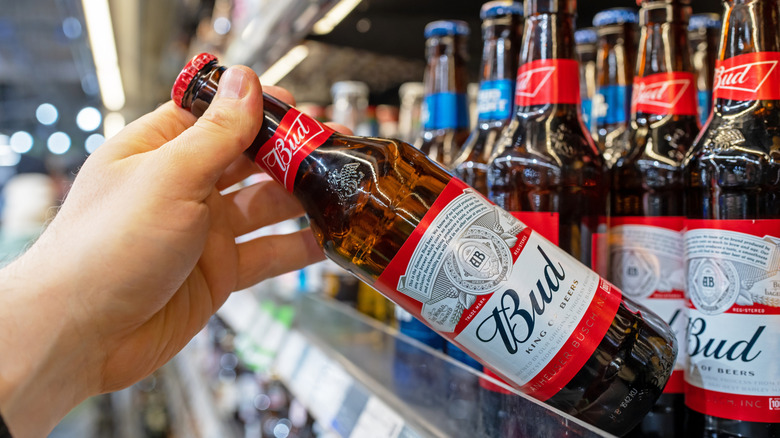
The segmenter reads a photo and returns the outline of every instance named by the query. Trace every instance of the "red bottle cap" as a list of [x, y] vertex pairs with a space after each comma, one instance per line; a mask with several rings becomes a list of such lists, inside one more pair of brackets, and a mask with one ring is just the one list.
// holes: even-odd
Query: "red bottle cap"
[[182, 101], [184, 94], [197, 73], [204, 67], [216, 59], [216, 56], [208, 53], [201, 53], [190, 60], [180, 73], [177, 78], [172, 89], [171, 96], [172, 100], [179, 106], [182, 106]]

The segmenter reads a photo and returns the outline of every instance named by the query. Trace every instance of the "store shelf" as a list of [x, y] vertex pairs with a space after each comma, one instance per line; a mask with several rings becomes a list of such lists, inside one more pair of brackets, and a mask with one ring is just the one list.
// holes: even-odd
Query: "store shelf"
[[[300, 296], [290, 303], [295, 312], [295, 318], [289, 331], [284, 322], [274, 317], [266, 304], [277, 300], [264, 294], [244, 292], [234, 295], [217, 314], [238, 333], [251, 333], [258, 345], [263, 345], [259, 366], [267, 365], [305, 406], [316, 420], [343, 437], [457, 437], [532, 436], [609, 437], [606, 433], [512, 390], [484, 375], [333, 300], [310, 294]], [[514, 393], [506, 395], [481, 389], [479, 379], [486, 379]], [[258, 326], [263, 326], [272, 339], [264, 336]]]

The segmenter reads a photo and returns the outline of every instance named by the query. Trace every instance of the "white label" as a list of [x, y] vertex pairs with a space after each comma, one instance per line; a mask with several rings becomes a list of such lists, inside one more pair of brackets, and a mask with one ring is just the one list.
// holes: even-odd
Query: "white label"
[[621, 289], [626, 296], [637, 299], [648, 297], [657, 291], [661, 292], [682, 291], [685, 283], [683, 257], [683, 245], [681, 233], [660, 227], [643, 225], [621, 225], [611, 228], [610, 233], [611, 279], [615, 285]]
[[371, 396], [369, 399], [356, 424], [350, 435], [351, 438], [373, 437], [378, 438], [394, 438], [398, 436], [403, 428], [404, 423], [402, 417], [392, 410], [376, 397]]
[[759, 304], [780, 308], [780, 252], [778, 246], [780, 239], [770, 236], [759, 237], [737, 232], [711, 229], [696, 229], [685, 233], [685, 257], [687, 262], [688, 282], [687, 292], [696, 308], [704, 313], [712, 315], [720, 314], [730, 309], [735, 305], [748, 306]]
[[685, 378], [687, 383], [703, 389], [731, 394], [758, 396], [780, 396], [780, 315], [744, 315], [728, 313], [715, 316], [708, 315], [695, 309], [689, 309], [690, 318], [687, 348], [690, 359]]

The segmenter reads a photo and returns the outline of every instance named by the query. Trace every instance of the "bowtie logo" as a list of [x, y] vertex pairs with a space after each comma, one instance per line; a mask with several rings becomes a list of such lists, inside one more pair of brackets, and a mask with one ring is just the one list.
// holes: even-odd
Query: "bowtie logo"
[[653, 105], [672, 110], [684, 95], [686, 91], [691, 85], [690, 79], [677, 79], [675, 80], [652, 83], [641, 83], [635, 88], [636, 92], [635, 102], [638, 104]]
[[546, 84], [552, 76], [556, 69], [556, 66], [545, 66], [531, 69], [518, 74], [516, 88], [516, 96], [529, 97], [536, 97], [540, 90], [543, 89]]
[[757, 93], [761, 88], [777, 65], [778, 61], [759, 61], [735, 66], [728, 68], [721, 66], [715, 70], [715, 90], [731, 90], [752, 93]]

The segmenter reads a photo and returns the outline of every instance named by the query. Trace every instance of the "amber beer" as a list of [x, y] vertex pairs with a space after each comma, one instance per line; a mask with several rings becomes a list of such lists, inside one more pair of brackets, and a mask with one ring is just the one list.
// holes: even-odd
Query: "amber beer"
[[[622, 435], [640, 420], [660, 394], [672, 370], [677, 346], [670, 328], [654, 314], [625, 300], [618, 289], [450, 174], [414, 147], [401, 141], [343, 136], [272, 97], [264, 96], [264, 124], [246, 154], [298, 198], [307, 212], [314, 235], [328, 257], [372, 286], [512, 384], [532, 396], [607, 431]], [[194, 58], [181, 73], [172, 93], [175, 100], [200, 117], [213, 98], [225, 68], [217, 65], [214, 57], [206, 54]]]
[[685, 372], [685, 403], [689, 409], [688, 437], [721, 436], [763, 438], [780, 436], [780, 264], [780, 15], [779, 0], [733, 0], [726, 4], [719, 53], [715, 68], [712, 115], [686, 159], [684, 179], [686, 187], [686, 232], [684, 236], [689, 318], [687, 340], [689, 362]]
[[[687, 29], [690, 7], [681, 0], [645, 1], [641, 3], [639, 52], [632, 105], [630, 147], [628, 154], [618, 160], [613, 170], [609, 245], [611, 263], [608, 278], [629, 296], [657, 313], [674, 329], [679, 342], [683, 342], [686, 325], [682, 234], [684, 214], [682, 162], [698, 131], [695, 77], [690, 59]], [[684, 355], [680, 352], [675, 370], [656, 406], [635, 431], [634, 436], [683, 437], [684, 406], [683, 401], [683, 381]]]

